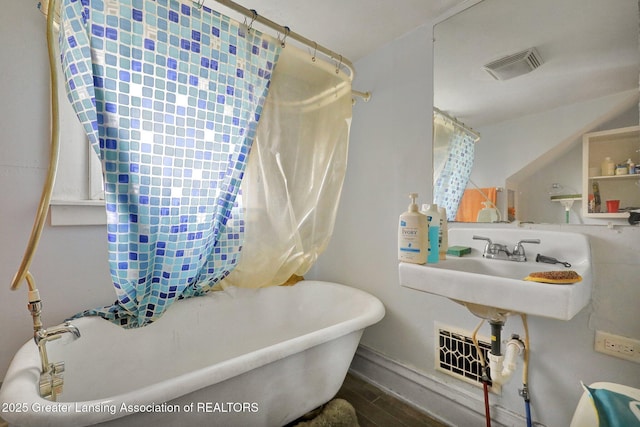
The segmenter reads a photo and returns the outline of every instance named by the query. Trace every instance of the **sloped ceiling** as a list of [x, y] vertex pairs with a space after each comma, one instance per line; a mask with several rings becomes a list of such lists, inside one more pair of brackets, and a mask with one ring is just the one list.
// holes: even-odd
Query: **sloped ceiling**
[[[634, 0], [599, 1], [583, 0], [486, 0], [435, 26], [434, 75], [435, 105], [474, 128], [525, 115], [548, 110], [638, 88], [640, 55], [638, 49], [638, 3]], [[494, 80], [482, 67], [490, 61], [533, 47], [537, 48], [544, 63], [528, 74], [504, 81]]]
[[[254, 9], [258, 14], [290, 29], [348, 58], [354, 62], [393, 40], [434, 19], [449, 9], [465, 0], [327, 0], [320, 1], [309, 0], [234, 0], [248, 9]], [[213, 0], [205, 0], [205, 5], [222, 12], [227, 11]], [[228, 12], [229, 16], [239, 19], [233, 12]]]
[[[585, 0], [475, 0], [337, 0], [234, 0], [239, 4], [337, 52], [354, 62], [420, 26], [434, 23], [468, 4], [473, 6], [435, 26], [434, 77], [434, 105], [475, 128], [507, 119], [584, 101], [638, 87], [638, 73], [640, 58], [638, 51], [638, 3], [634, 0], [597, 1]], [[501, 57], [534, 46], [542, 56], [543, 65], [529, 74], [506, 81], [496, 81], [483, 70], [482, 65]], [[204, 0], [206, 5], [240, 20], [245, 19], [212, 0]]]

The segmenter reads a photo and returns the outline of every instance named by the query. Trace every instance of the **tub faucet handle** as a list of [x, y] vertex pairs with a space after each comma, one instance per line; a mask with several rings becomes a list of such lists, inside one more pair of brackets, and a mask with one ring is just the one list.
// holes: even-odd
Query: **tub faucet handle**
[[49, 370], [40, 374], [39, 388], [41, 397], [55, 401], [58, 395], [62, 394], [64, 381], [63, 374], [65, 370], [65, 362], [56, 362], [49, 364]]
[[64, 360], [59, 362], [55, 362], [51, 364], [51, 371], [54, 375], [58, 375], [63, 373], [65, 370], [65, 364]]

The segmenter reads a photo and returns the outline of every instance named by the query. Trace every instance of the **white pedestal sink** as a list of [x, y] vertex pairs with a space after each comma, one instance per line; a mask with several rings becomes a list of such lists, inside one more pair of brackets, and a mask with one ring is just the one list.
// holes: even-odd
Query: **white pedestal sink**
[[[442, 296], [464, 305], [477, 316], [490, 319], [496, 316], [505, 316], [515, 313], [523, 313], [568, 321], [590, 302], [592, 287], [591, 255], [589, 242], [586, 236], [577, 233], [497, 227], [493, 228], [453, 228], [449, 230], [449, 246], [458, 245], [472, 247], [471, 254], [459, 257], [449, 255], [438, 263], [420, 265], [400, 262], [399, 268], [400, 284], [405, 287]], [[522, 262], [484, 258], [482, 254], [487, 242], [473, 239], [473, 235], [491, 238], [492, 243], [502, 243], [512, 250], [517, 242], [526, 239], [540, 239], [540, 244], [524, 244], [528, 261]], [[532, 272], [571, 269], [582, 275], [582, 281], [574, 284], [548, 284], [522, 280]], [[571, 263], [570, 269], [558, 264], [536, 263], [537, 253]]]

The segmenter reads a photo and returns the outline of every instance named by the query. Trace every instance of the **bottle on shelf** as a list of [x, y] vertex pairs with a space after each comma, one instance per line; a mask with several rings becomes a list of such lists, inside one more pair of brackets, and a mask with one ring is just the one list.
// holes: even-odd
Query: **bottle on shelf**
[[594, 181], [592, 185], [594, 198], [593, 199], [593, 212], [595, 213], [599, 213], [601, 209], [601, 200], [600, 196], [599, 185], [597, 181]]
[[615, 173], [616, 166], [614, 162], [611, 158], [612, 157], [605, 157], [605, 158], [601, 165], [601, 172], [602, 176], [613, 176]]
[[627, 161], [628, 173], [631, 174], [635, 174], [636, 172], [636, 167], [634, 162], [633, 162], [630, 157]]

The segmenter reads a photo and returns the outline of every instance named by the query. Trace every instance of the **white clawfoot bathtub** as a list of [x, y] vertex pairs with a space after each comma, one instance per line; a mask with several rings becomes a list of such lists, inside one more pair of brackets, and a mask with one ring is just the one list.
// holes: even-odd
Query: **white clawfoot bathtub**
[[76, 340], [66, 337], [47, 344], [50, 362], [65, 361], [64, 390], [56, 403], [42, 399], [38, 394], [40, 361], [34, 341], [27, 342], [15, 355], [0, 391], [0, 416], [15, 426], [80, 426], [101, 423], [120, 426], [168, 425], [281, 426], [330, 400], [340, 388], [358, 344], [364, 328], [377, 322], [384, 316], [384, 307], [378, 299], [360, 290], [329, 282], [304, 281], [290, 287], [272, 287], [255, 290], [233, 288], [178, 302], [158, 321], [144, 328], [127, 330], [99, 318], [92, 317], [73, 320], [83, 336]]

